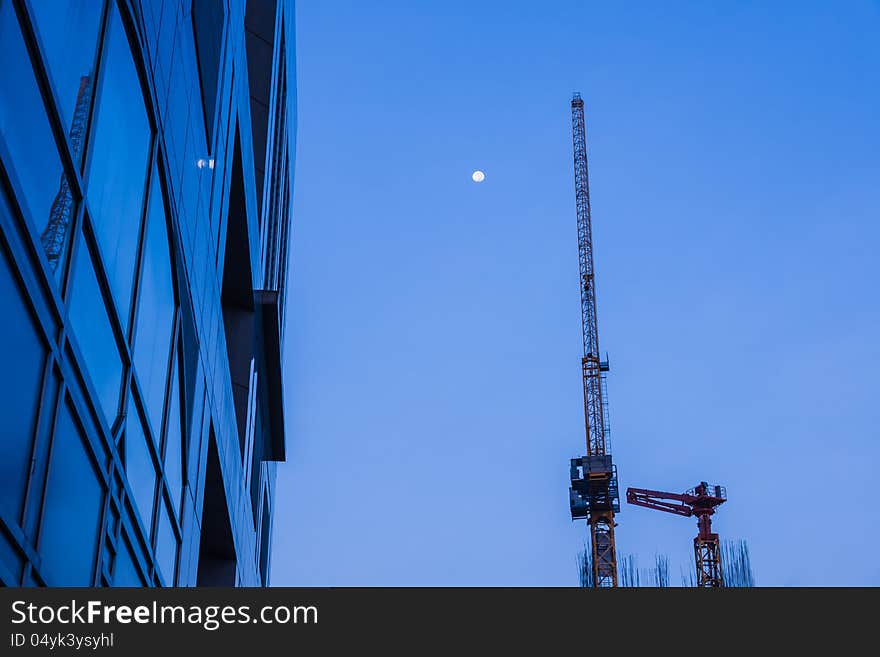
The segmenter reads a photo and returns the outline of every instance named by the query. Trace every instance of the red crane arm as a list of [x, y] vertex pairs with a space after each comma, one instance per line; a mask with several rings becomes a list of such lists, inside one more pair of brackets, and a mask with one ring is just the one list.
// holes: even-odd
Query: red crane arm
[[694, 540], [694, 549], [697, 580], [697, 587], [723, 587], [723, 579], [719, 538], [717, 533], [712, 533], [711, 518], [718, 506], [725, 502], [727, 498], [725, 489], [719, 485], [710, 486], [706, 481], [701, 483], [685, 493], [675, 493], [646, 489], [628, 488], [626, 493], [627, 503], [686, 517], [697, 516], [699, 533]]
[[691, 495], [642, 489], [627, 488], [627, 502], [631, 504], [687, 517], [693, 516], [692, 507], [688, 504], [694, 499]]

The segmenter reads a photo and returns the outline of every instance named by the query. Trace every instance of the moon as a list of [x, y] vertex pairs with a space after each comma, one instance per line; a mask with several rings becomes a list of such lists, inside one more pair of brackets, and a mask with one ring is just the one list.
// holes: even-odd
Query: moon
[[480, 170], [477, 170], [472, 173], [472, 180], [477, 183], [483, 182], [485, 180], [485, 176], [484, 172]]

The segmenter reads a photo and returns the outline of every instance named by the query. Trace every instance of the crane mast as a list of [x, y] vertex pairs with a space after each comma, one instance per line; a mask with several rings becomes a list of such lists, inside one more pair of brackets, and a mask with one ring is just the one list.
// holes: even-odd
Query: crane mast
[[618, 584], [614, 530], [614, 514], [620, 510], [616, 471], [606, 444], [607, 432], [606, 402], [603, 393], [603, 372], [608, 371], [608, 363], [600, 360], [599, 349], [589, 187], [584, 114], [584, 104], [580, 94], [575, 93], [571, 102], [575, 189], [577, 218], [583, 347], [582, 372], [587, 455], [570, 461], [571, 477], [570, 508], [573, 519], [585, 518], [590, 528], [592, 559], [592, 586], [597, 587], [614, 587]]

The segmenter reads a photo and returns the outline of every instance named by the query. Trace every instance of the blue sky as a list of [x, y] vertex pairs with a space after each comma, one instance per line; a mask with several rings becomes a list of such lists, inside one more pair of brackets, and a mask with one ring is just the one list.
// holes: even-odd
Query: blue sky
[[[568, 459], [584, 452], [576, 237], [570, 138], [569, 95], [578, 89], [586, 102], [601, 348], [609, 352], [612, 444], [622, 486], [683, 490], [703, 479], [727, 485], [730, 499], [715, 518], [721, 537], [748, 539], [757, 581], [764, 585], [880, 585], [876, 494], [880, 445], [876, 374], [880, 362], [877, 244], [880, 240], [880, 84], [880, 5], [875, 2], [602, 3], [577, 1], [298, 1], [299, 124], [292, 275], [285, 351], [289, 462], [280, 467], [272, 578], [277, 585], [574, 585], [576, 553], [587, 537], [585, 524], [571, 522], [567, 505]], [[617, 534], [619, 550], [647, 566], [656, 552], [670, 555], [674, 582], [687, 563], [695, 521], [623, 505]], [[481, 185], [469, 179], [478, 167], [487, 173]]]

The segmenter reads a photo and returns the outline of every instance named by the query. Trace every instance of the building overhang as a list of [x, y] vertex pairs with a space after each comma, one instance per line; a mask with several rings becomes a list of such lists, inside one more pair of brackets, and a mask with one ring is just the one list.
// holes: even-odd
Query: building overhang
[[254, 296], [256, 313], [259, 324], [258, 345], [264, 369], [265, 384], [262, 388], [268, 414], [269, 429], [263, 461], [286, 461], [286, 453], [282, 361], [279, 292], [270, 290], [254, 290]]

